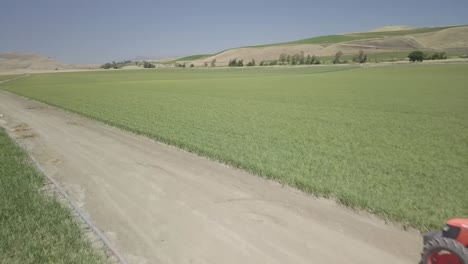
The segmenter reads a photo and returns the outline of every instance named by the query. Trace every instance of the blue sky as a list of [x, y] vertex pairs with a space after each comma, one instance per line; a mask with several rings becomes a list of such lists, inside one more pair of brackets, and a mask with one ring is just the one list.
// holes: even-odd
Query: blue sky
[[365, 0], [361, 1], [331, 0], [324, 1], [298, 0], [279, 1], [271, 0], [238, 0], [234, 1], [212, 0], [175, 0], [171, 1], [129, 0], [0, 0], [0, 52], [13, 52], [38, 53], [55, 58], [67, 63], [102, 63], [114, 60], [129, 59], [139, 56], [171, 57], [204, 53], [211, 53], [234, 47], [288, 41], [316, 36], [348, 32], [365, 31], [386, 25], [406, 25], [420, 27], [468, 24], [468, 0]]

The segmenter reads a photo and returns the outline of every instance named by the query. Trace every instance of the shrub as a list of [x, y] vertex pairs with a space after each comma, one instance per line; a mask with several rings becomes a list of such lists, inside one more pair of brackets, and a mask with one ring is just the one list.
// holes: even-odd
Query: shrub
[[447, 59], [447, 56], [445, 52], [438, 52], [434, 53], [431, 57], [432, 60], [443, 60]]

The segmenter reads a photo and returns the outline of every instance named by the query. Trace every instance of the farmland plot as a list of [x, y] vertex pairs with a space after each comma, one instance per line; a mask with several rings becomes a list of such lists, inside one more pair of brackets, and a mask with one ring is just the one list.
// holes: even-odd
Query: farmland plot
[[152, 70], [46, 74], [34, 75], [0, 85], [3, 89], [57, 106], [139, 134], [147, 136], [255, 173], [321, 196], [332, 197], [344, 204], [367, 210], [383, 217], [423, 230], [438, 227], [448, 218], [468, 215], [468, 106], [468, 65], [416, 65], [351, 69], [347, 67], [264, 68], [205, 70]]

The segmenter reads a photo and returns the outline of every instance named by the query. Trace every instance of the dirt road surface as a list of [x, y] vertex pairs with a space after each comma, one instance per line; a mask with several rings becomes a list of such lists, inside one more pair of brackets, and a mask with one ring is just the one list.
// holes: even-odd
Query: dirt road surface
[[139, 136], [0, 90], [0, 124], [24, 146], [45, 172], [60, 183], [74, 200], [125, 257], [129, 263], [347, 263], [416, 263], [421, 249], [420, 235], [416, 232], [408, 232], [365, 214], [360, 214], [325, 199], [318, 199], [278, 184]]

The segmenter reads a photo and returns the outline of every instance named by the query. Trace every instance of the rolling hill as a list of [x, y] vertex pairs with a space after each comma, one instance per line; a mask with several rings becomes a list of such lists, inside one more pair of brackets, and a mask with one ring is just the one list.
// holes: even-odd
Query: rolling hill
[[69, 69], [73, 67], [63, 63], [51, 58], [39, 55], [33, 54], [8, 53], [7, 53], [0, 53], [0, 69], [5, 70], [27, 69], [32, 70], [44, 70], [65, 69]]
[[229, 49], [213, 55], [193, 55], [179, 59], [178, 61], [190, 61], [198, 66], [216, 59], [217, 65], [221, 66], [225, 65], [232, 59], [240, 59], [245, 61], [249, 61], [253, 59], [258, 62], [263, 61], [276, 60], [282, 52], [291, 55], [302, 52], [305, 54], [315, 55], [325, 59], [335, 55], [339, 51], [343, 52], [346, 56], [356, 54], [360, 49], [369, 54], [369, 57], [376, 60], [386, 58], [402, 59], [406, 57], [407, 53], [414, 50], [420, 50], [428, 52], [444, 51], [450, 54], [457, 55], [468, 54], [468, 26], [463, 26], [455, 26], [424, 28], [412, 28], [405, 26], [388, 26], [376, 29], [368, 32], [352, 33], [337, 35], [322, 36], [294, 41]]
[[0, 73], [26, 73], [33, 72], [54, 71], [92, 69], [98, 68], [98, 65], [69, 65], [49, 57], [44, 56], [36, 54], [8, 53], [0, 53]]

